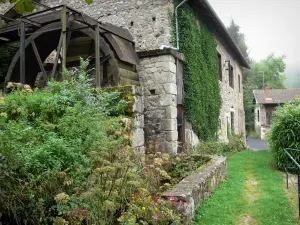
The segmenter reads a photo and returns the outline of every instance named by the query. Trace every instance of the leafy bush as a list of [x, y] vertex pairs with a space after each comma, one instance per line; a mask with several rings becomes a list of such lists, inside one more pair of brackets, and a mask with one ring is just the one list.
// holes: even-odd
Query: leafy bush
[[[67, 70], [63, 76], [67, 79], [62, 82], [51, 81], [44, 90], [29, 91], [25, 88], [17, 89], [5, 98], [5, 104], [1, 106], [0, 121], [0, 220], [7, 224], [98, 224], [105, 225], [118, 223], [126, 225], [138, 223], [143, 224], [168, 224], [172, 221], [178, 220], [179, 216], [174, 210], [172, 205], [159, 197], [161, 192], [160, 183], [154, 187], [153, 182], [157, 177], [150, 177], [160, 172], [162, 181], [167, 172], [157, 164], [143, 166], [145, 160], [130, 147], [130, 126], [128, 126], [128, 118], [123, 118], [128, 104], [118, 92], [95, 91], [91, 86], [88, 77], [85, 72], [86, 62], [82, 62], [81, 72], [78, 76]], [[152, 173], [148, 174], [146, 168], [150, 168]]]
[[181, 154], [176, 156], [172, 156], [171, 160], [169, 161], [172, 163], [172, 167], [169, 173], [172, 179], [172, 183], [175, 184], [179, 182], [183, 179], [190, 175], [190, 174], [198, 169], [203, 165], [209, 161], [209, 158], [205, 157], [202, 156], [204, 155], [188, 154]]
[[197, 153], [208, 155], [228, 155], [228, 154], [244, 150], [245, 148], [243, 137], [238, 135], [231, 135], [229, 139], [229, 143], [228, 144], [221, 142], [201, 142], [194, 151]]
[[[268, 135], [268, 139], [270, 146], [271, 151], [272, 151], [275, 164], [280, 168], [284, 168], [285, 164], [285, 157], [284, 148], [289, 148], [300, 149], [300, 101], [298, 98], [294, 103], [286, 104], [282, 107], [278, 107], [274, 113], [272, 118], [272, 122], [271, 129]], [[295, 158], [299, 163], [300, 159], [300, 154], [294, 153]]]

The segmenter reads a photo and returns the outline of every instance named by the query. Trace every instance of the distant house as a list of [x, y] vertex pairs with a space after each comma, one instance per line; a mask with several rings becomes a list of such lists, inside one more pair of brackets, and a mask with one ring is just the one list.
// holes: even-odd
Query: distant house
[[254, 109], [255, 117], [255, 128], [258, 134], [260, 134], [262, 140], [264, 140], [267, 132], [270, 128], [272, 117], [272, 115], [275, 110], [277, 106], [293, 101], [296, 97], [300, 96], [300, 88], [284, 89], [270, 89], [267, 84], [264, 90], [262, 89], [253, 90], [254, 97], [255, 103], [255, 111]]

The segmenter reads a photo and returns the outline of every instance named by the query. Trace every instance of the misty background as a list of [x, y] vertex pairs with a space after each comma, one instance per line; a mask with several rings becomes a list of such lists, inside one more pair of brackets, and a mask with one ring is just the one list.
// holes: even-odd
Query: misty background
[[236, 24], [240, 26], [240, 31], [245, 34], [246, 43], [249, 48], [249, 56], [256, 61], [259, 61], [267, 57], [270, 53], [274, 53], [277, 56], [285, 55], [286, 68], [285, 73], [287, 77], [284, 84], [289, 88], [300, 88], [300, 58], [299, 54], [300, 48], [300, 29], [299, 25], [300, 17], [300, 0], [225, 0], [209, 0], [210, 3], [227, 28], [230, 24], [232, 18]]

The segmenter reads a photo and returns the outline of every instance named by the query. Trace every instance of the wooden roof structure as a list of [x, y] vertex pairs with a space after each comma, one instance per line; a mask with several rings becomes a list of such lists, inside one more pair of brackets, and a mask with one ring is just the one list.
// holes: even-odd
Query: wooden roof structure
[[[123, 68], [130, 68], [129, 71], [135, 73], [135, 67], [139, 62], [135, 49], [133, 38], [128, 30], [109, 24], [104, 24], [72, 8], [65, 5], [61, 5], [53, 8], [48, 7], [44, 10], [40, 11], [21, 17], [17, 20], [1, 15], [2, 19], [10, 21], [11, 22], [0, 27], [0, 45], [7, 42], [20, 41], [20, 46], [19, 50], [12, 61], [5, 80], [7, 81], [19, 82], [33, 86], [38, 73], [42, 72], [44, 79], [54, 78], [59, 66], [61, 69], [69, 67], [68, 59], [84, 55], [91, 58], [95, 68], [95, 79], [97, 87], [103, 86], [107, 79], [111, 80], [111, 85], [119, 85], [121, 79], [119, 67], [123, 64]], [[54, 49], [58, 54], [56, 54], [52, 68], [50, 78], [46, 71], [44, 62]], [[138, 76], [126, 73], [123, 82], [138, 84]], [[108, 69], [113, 77], [105, 77]], [[61, 65], [58, 64], [60, 59]]]

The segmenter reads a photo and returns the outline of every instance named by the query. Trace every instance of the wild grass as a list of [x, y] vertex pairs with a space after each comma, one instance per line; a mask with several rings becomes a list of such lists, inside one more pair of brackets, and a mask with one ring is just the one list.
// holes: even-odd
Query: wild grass
[[213, 194], [212, 197], [199, 207], [196, 213], [194, 224], [224, 225], [239, 224], [257, 224], [268, 225], [272, 224], [288, 225], [297, 224], [296, 218], [285, 191], [285, 186], [283, 176], [280, 172], [276, 171], [270, 166], [271, 156], [270, 152], [266, 151], [260, 151], [256, 152], [250, 151], [243, 151], [228, 158], [228, 177]]

